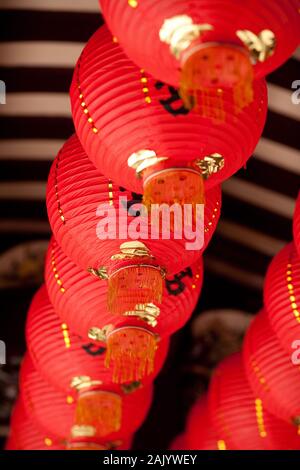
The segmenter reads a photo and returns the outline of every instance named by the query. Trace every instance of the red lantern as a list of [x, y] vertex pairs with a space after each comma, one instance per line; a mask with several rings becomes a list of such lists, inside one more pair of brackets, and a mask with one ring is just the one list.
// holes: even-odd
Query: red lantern
[[184, 0], [130, 0], [121, 2], [117, 0], [100, 0], [103, 13], [112, 32], [117, 38], [127, 55], [136, 63], [156, 78], [176, 87], [180, 86], [182, 95], [186, 103], [191, 106], [196, 102], [200, 112], [205, 114], [205, 105], [209, 99], [217, 99], [219, 91], [231, 89], [238, 112], [252, 101], [253, 79], [261, 78], [281, 65], [293, 53], [300, 41], [299, 0], [246, 0], [242, 2], [235, 0], [195, 0], [191, 3]]
[[300, 191], [296, 202], [295, 213], [294, 211], [293, 229], [294, 241], [299, 257], [300, 255]]
[[257, 81], [254, 86], [254, 101], [236, 119], [235, 106], [229, 92], [225, 92], [218, 98], [208, 99], [205, 107], [207, 116], [203, 117], [185, 107], [176, 89], [156, 80], [131, 62], [117, 43], [113, 40], [106, 27], [102, 27], [92, 37], [85, 48], [77, 64], [71, 88], [71, 98], [73, 117], [77, 134], [88, 156], [105, 176], [113, 178], [115, 182], [137, 193], [143, 193], [145, 204], [176, 201], [190, 203], [201, 202], [202, 185], [200, 175], [204, 176], [206, 189], [213, 187], [228, 178], [245, 164], [254, 151], [263, 129], [267, 108], [266, 84], [264, 80]]
[[31, 415], [33, 419], [40, 428], [58, 439], [71, 440], [74, 445], [77, 441], [88, 440], [111, 447], [113, 443], [128, 437], [137, 430], [145, 418], [150, 408], [152, 396], [152, 387], [143, 387], [128, 395], [121, 397], [115, 393], [110, 393], [95, 389], [81, 394], [76, 404], [72, 396], [58, 392], [45, 382], [34, 368], [28, 355], [23, 361], [20, 378], [21, 394], [26, 412]]
[[[206, 189], [213, 187], [228, 178], [245, 164], [254, 151], [263, 129], [267, 108], [266, 84], [264, 80], [257, 81], [254, 85], [254, 101], [236, 117], [236, 107], [229, 92], [220, 90], [220, 95], [210, 98], [208, 95], [205, 105], [205, 116], [201, 116], [185, 106], [176, 89], [154, 79], [143, 69], [138, 68], [125, 54], [117, 42], [113, 40], [106, 27], [102, 27], [92, 37], [85, 48], [77, 64], [71, 88], [71, 99], [73, 118], [77, 134], [88, 156], [104, 175], [112, 179], [117, 183], [137, 193], [143, 193], [145, 204], [165, 202], [201, 203], [203, 187], [201, 175], [206, 178], [205, 185]], [[158, 64], [159, 59], [152, 50], [150, 54]], [[160, 4], [159, 10], [165, 10]]]
[[296, 427], [281, 420], [272, 415], [266, 410], [262, 399], [253, 393], [244, 373], [241, 354], [230, 355], [217, 369], [212, 380], [209, 394], [210, 416], [214, 427], [232, 450], [292, 450], [300, 449], [300, 438]]
[[[106, 365], [113, 365], [113, 380], [120, 383], [141, 379], [150, 373], [157, 373], [153, 363], [159, 339], [165, 339], [183, 326], [190, 317], [197, 302], [201, 288], [203, 268], [201, 260], [193, 266], [172, 277], [167, 278], [164, 292], [162, 305], [158, 308], [153, 304], [141, 305], [132, 311], [124, 312], [123, 316], [117, 316], [108, 312], [106, 305], [106, 295], [107, 287], [105, 283], [101, 284], [96, 278], [81, 270], [68, 258], [64, 254], [56, 243], [52, 242], [49, 247], [46, 263], [45, 277], [50, 300], [62, 321], [67, 324], [74, 333], [78, 334], [85, 340], [94, 341], [107, 348], [106, 355]], [[156, 364], [161, 367], [161, 359], [158, 359]]]
[[289, 422], [300, 426], [300, 405], [299, 401], [300, 389], [300, 373], [299, 366], [293, 365], [291, 358], [282, 348], [275, 334], [271, 328], [266, 313], [263, 311], [254, 318], [247, 332], [244, 344], [244, 363], [246, 374], [254, 393], [262, 399], [267, 409], [276, 416]]
[[[171, 276], [198, 260], [202, 251], [200, 247], [188, 246], [186, 239], [164, 239], [152, 237], [151, 226], [146, 223], [146, 232], [139, 241], [123, 235], [119, 231], [136, 224], [136, 217], [128, 215], [128, 210], [132, 211], [135, 200], [138, 196], [123, 190], [101, 175], [90, 162], [77, 139], [74, 135], [62, 149], [52, 167], [48, 183], [47, 204], [50, 223], [55, 237], [64, 251], [73, 261], [99, 278], [108, 280], [108, 303], [110, 311], [118, 314], [134, 309], [136, 304], [153, 303], [160, 303], [165, 272]], [[221, 199], [220, 187], [208, 191], [204, 217], [204, 247], [207, 245], [216, 227], [220, 213]], [[128, 197], [124, 208], [119, 200], [119, 196]], [[105, 214], [109, 211], [109, 220], [105, 217], [101, 219], [103, 204]], [[102, 224], [103, 220], [108, 220], [107, 225]], [[201, 238], [201, 227], [197, 237]], [[105, 239], [108, 232], [110, 239]]]
[[[28, 313], [26, 328], [27, 345], [35, 367], [45, 380], [58, 390], [71, 396], [75, 399], [77, 395], [76, 387], [72, 387], [72, 383], [81, 378], [86, 380], [86, 384], [101, 381], [103, 390], [107, 389], [121, 393], [127, 393], [141, 384], [128, 382], [120, 387], [113, 384], [113, 370], [105, 366], [105, 347], [94, 344], [90, 339], [83, 339], [70, 331], [67, 324], [62, 322], [55, 312], [53, 307], [49, 300], [46, 288], [43, 286], [35, 295]], [[153, 372], [143, 380], [143, 384], [152, 382], [162, 367], [168, 351], [169, 340], [167, 339], [160, 342], [156, 354]]]
[[[44, 432], [36, 428], [31, 419], [26, 413], [22, 402], [19, 398], [14, 407], [11, 421], [10, 434], [5, 446], [5, 450], [87, 450], [107, 450], [107, 448], [102, 445], [83, 438], [79, 440], [67, 441], [60, 441], [50, 437]], [[110, 449], [127, 450], [131, 448], [131, 439], [123, 439], [125, 440], [114, 443]]]
[[9, 439], [6, 444], [6, 450], [64, 450], [64, 442], [51, 438], [45, 433], [36, 428], [31, 419], [30, 415], [26, 414], [22, 401], [19, 398], [16, 403], [12, 414]]
[[208, 404], [207, 397], [203, 395], [195, 404], [190, 411], [187, 423], [185, 438], [185, 442], [188, 449], [193, 450], [228, 450], [227, 447], [226, 442], [218, 436], [210, 421], [208, 410]]
[[283, 248], [274, 258], [269, 266], [265, 280], [264, 293], [264, 301], [271, 325], [281, 344], [290, 356], [297, 347], [297, 342], [300, 338], [300, 259], [293, 243], [290, 243]]

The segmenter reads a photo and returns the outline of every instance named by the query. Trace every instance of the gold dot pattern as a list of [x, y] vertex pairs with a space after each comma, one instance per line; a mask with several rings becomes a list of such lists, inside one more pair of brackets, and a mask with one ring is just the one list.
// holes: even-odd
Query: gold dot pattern
[[65, 293], [65, 289], [63, 285], [62, 281], [59, 276], [59, 274], [57, 270], [55, 258], [54, 254], [54, 250], [53, 249], [51, 253], [51, 257], [52, 271], [53, 271], [56, 282], [59, 287], [61, 293]]
[[288, 262], [287, 266], [286, 275], [286, 279], [290, 302], [292, 311], [295, 318], [298, 323], [300, 323], [300, 315], [298, 307], [296, 300], [293, 283], [293, 277], [292, 264]]
[[263, 407], [261, 399], [257, 398], [255, 401], [256, 416], [259, 433], [260, 437], [265, 438], [267, 435], [267, 433], [265, 429], [263, 411]]
[[90, 114], [89, 110], [85, 101], [84, 96], [82, 92], [81, 87], [82, 86], [78, 85], [79, 97], [81, 107], [83, 112], [86, 116], [88, 123], [89, 123], [94, 134], [96, 134], [98, 133], [98, 129], [95, 124], [93, 119]]
[[52, 446], [53, 443], [51, 439], [47, 437], [44, 439], [44, 444], [49, 447]]
[[218, 450], [225, 450], [227, 449], [226, 444], [224, 440], [218, 440], [217, 442], [217, 446]]
[[142, 69], [139, 71], [141, 72], [141, 76], [140, 80], [142, 85], [142, 91], [144, 95], [145, 102], [148, 104], [151, 104], [152, 100], [149, 93], [150, 93], [150, 91], [148, 85], [148, 79], [145, 73], [145, 71], [146, 70]]
[[271, 391], [266, 383], [266, 380], [263, 375], [260, 369], [255, 360], [252, 360], [251, 363], [252, 368], [261, 385], [262, 385], [265, 391]]
[[113, 206], [113, 185], [111, 181], [108, 182], [108, 187], [109, 201], [109, 205], [112, 206]]
[[204, 231], [206, 232], [204, 233], [208, 233], [209, 232], [212, 225], [213, 225], [213, 221], [216, 217], [219, 210], [219, 202], [217, 202], [216, 205], [216, 207], [214, 208], [211, 220], [208, 222], [207, 227], [205, 227]]
[[54, 184], [55, 190], [55, 194], [57, 205], [59, 215], [62, 222], [64, 224], [66, 223], [65, 218], [61, 205], [58, 189], [58, 174], [60, 159], [61, 153], [60, 151], [56, 159], [54, 177], [55, 182]]
[[71, 344], [69, 333], [69, 330], [67, 324], [63, 323], [61, 326], [64, 340], [66, 348], [70, 348]]
[[138, 0], [128, 0], [128, 5], [133, 8], [137, 8], [138, 6]]
[[73, 404], [74, 402], [74, 401], [73, 397], [69, 395], [66, 400], [67, 404]]

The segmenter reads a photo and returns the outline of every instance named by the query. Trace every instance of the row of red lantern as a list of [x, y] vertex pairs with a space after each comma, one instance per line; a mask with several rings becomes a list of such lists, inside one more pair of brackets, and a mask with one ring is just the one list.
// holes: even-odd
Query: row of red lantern
[[[57, 314], [49, 300], [46, 288], [42, 287], [33, 299], [28, 315], [26, 332], [28, 352], [21, 369], [20, 385], [21, 393], [12, 423], [12, 432], [8, 447], [16, 443], [15, 434], [18, 438], [18, 408], [23, 407], [27, 415], [31, 417], [40, 434], [44, 436], [45, 447], [89, 448], [93, 446], [107, 448], [122, 448], [144, 420], [151, 403], [152, 389], [151, 382], [161, 369], [168, 350], [169, 336], [168, 327], [174, 330], [182, 325], [192, 313], [202, 285], [202, 261], [176, 276], [167, 279], [161, 309], [159, 314], [166, 323], [161, 322], [162, 327], [153, 326], [149, 329], [144, 327], [144, 320], [138, 318], [127, 321], [106, 311], [105, 284], [99, 293], [98, 280], [81, 270], [63, 254], [54, 240], [49, 247], [46, 265], [46, 280], [50, 295], [61, 318]], [[149, 352], [147, 344], [141, 344], [145, 339], [145, 333], [156, 340], [152, 356], [143, 357], [138, 355], [133, 363], [130, 355], [124, 350], [118, 367], [107, 368], [107, 362], [116, 361], [111, 355], [109, 337], [90, 338], [79, 321], [87, 317], [95, 329], [106, 331], [102, 322], [119, 320], [119, 324], [110, 330], [111, 338], [117, 337], [121, 343], [131, 331], [138, 334], [130, 339], [142, 350]], [[63, 284], [58, 283], [61, 277], [54, 277], [58, 273], [69, 273]], [[20, 445], [25, 449], [28, 444], [21, 440]], [[71, 329], [65, 321], [70, 319]], [[53, 259], [56, 269], [53, 273]], [[132, 345], [127, 341], [127, 348]], [[62, 285], [65, 290], [62, 296]], [[138, 339], [141, 332], [142, 340]]]
[[254, 449], [300, 449], [300, 396], [299, 349], [300, 340], [299, 331], [300, 315], [298, 309], [300, 293], [300, 258], [295, 245], [296, 242], [298, 249], [300, 200], [298, 197], [294, 217], [294, 242], [287, 245], [275, 256], [268, 269], [264, 289], [264, 298], [265, 308], [253, 320], [246, 334], [242, 354], [234, 355], [226, 360], [216, 369], [209, 391], [208, 399], [202, 398], [195, 404], [190, 413], [185, 433], [174, 442], [173, 448], [179, 447], [185, 449], [231, 449], [235, 450]]
[[[51, 223], [57, 240], [67, 240], [67, 244], [61, 243], [80, 267], [67, 257], [54, 239], [50, 243], [46, 261], [45, 276], [47, 288], [41, 288], [32, 302], [27, 321], [27, 341], [29, 352], [22, 366], [20, 402], [26, 413], [31, 416], [35, 424], [52, 448], [58, 444], [73, 448], [95, 445], [108, 448], [119, 447], [120, 442], [127, 442], [129, 437], [141, 424], [150, 406], [152, 388], [150, 384], [162, 366], [168, 350], [169, 336], [186, 322], [194, 309], [202, 286], [203, 268], [201, 256], [192, 266], [172, 275], [166, 275], [160, 307], [152, 303], [153, 297], [139, 299], [142, 303], [137, 309], [135, 297], [134, 303], [125, 303], [128, 289], [124, 288], [123, 313], [110, 313], [107, 303], [107, 280], [100, 282], [99, 277], [91, 275], [82, 254], [97, 261], [97, 253], [102, 255], [102, 262], [114, 254], [115, 240], [106, 242], [98, 239], [95, 231], [97, 205], [110, 202], [115, 195], [112, 206], [119, 210], [117, 196], [125, 193], [130, 203], [132, 195], [103, 177], [93, 166], [83, 152], [75, 135], [63, 148], [53, 165], [48, 187], [48, 206]], [[212, 201], [205, 208], [206, 244], [216, 226], [220, 211], [220, 188], [211, 189]], [[12, 420], [12, 436], [17, 433], [14, 429], [17, 418]], [[51, 206], [51, 190], [55, 195], [55, 204]], [[141, 267], [149, 255], [143, 253]], [[83, 235], [86, 250], [81, 247]], [[105, 248], [109, 255], [105, 258], [103, 254]], [[101, 266], [96, 264], [94, 270]]]

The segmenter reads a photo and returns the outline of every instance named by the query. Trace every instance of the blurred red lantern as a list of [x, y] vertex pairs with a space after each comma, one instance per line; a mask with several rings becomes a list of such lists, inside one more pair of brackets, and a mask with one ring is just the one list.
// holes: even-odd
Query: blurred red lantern
[[[5, 446], [5, 450], [79, 450], [107, 450], [107, 448], [100, 444], [90, 441], [92, 440], [76, 439], [67, 442], [63, 440], [58, 440], [51, 438], [44, 432], [39, 429], [37, 429], [31, 418], [26, 413], [21, 399], [18, 399], [14, 407], [11, 421], [10, 434]], [[118, 441], [114, 443], [110, 444], [110, 449], [127, 450], [131, 448], [131, 439], [125, 439], [122, 441]]]
[[123, 438], [127, 438], [139, 428], [147, 414], [151, 405], [152, 393], [152, 387], [143, 387], [130, 394], [122, 397], [116, 394], [98, 390], [96, 384], [94, 389], [89, 389], [86, 394], [83, 388], [75, 402], [72, 396], [58, 392], [45, 382], [35, 369], [30, 358], [26, 356], [21, 367], [20, 384], [21, 394], [27, 414], [29, 414], [40, 428], [58, 439], [71, 440], [74, 444], [79, 440], [85, 439], [111, 447], [113, 443]]
[[300, 192], [299, 192], [296, 204], [294, 215], [293, 224], [293, 229], [294, 241], [299, 257], [300, 255]]
[[197, 400], [197, 401], [189, 412], [185, 435], [185, 442], [188, 450], [228, 450], [225, 441], [217, 436], [217, 433], [210, 422], [207, 397], [206, 395]]
[[11, 419], [10, 430], [10, 434], [5, 449], [8, 450], [64, 450], [65, 445], [64, 441], [57, 439], [56, 441], [51, 435], [51, 438], [44, 432], [36, 428], [29, 414], [26, 414], [22, 401], [19, 398], [14, 407]]
[[[28, 314], [26, 328], [27, 345], [35, 367], [45, 380], [58, 390], [71, 396], [75, 399], [77, 395], [76, 389], [71, 386], [75, 379], [86, 379], [86, 384], [101, 381], [102, 388], [121, 393], [127, 393], [140, 385], [139, 383], [126, 383], [121, 387], [113, 384], [113, 370], [105, 366], [105, 347], [94, 344], [90, 339], [84, 338], [72, 333], [66, 323], [62, 323], [49, 300], [46, 288], [42, 286], [36, 294], [31, 304]], [[156, 354], [153, 372], [143, 380], [143, 384], [152, 382], [163, 365], [168, 351], [169, 339], [160, 342]]]
[[153, 363], [159, 339], [164, 340], [184, 325], [191, 315], [195, 307], [201, 290], [203, 275], [202, 259], [191, 267], [172, 277], [167, 277], [164, 290], [162, 304], [159, 309], [153, 304], [139, 305], [132, 311], [124, 312], [123, 316], [117, 316], [108, 312], [106, 305], [106, 294], [107, 286], [98, 282], [98, 280], [79, 268], [68, 258], [64, 254], [55, 241], [51, 241], [46, 260], [45, 276], [49, 297], [57, 313], [73, 332], [80, 335], [85, 340], [94, 341], [106, 348], [106, 364], [113, 366], [112, 378], [115, 382], [125, 382], [144, 379], [145, 375], [156, 373], [160, 368], [165, 354], [164, 350], [165, 346], [159, 346], [161, 358]]
[[290, 356], [298, 344], [300, 337], [300, 259], [293, 243], [289, 243], [273, 259], [268, 269], [265, 280], [264, 291], [264, 299], [265, 307], [269, 317], [270, 323], [281, 344]]
[[254, 395], [246, 378], [243, 367], [241, 353], [231, 356], [221, 363], [215, 372], [211, 383], [209, 395], [210, 416], [213, 426], [232, 450], [291, 450], [300, 449], [300, 436], [296, 427], [283, 421], [272, 415], [265, 408], [264, 403], [260, 397]]
[[[152, 237], [150, 224], [146, 224], [146, 232], [141, 240], [132, 240], [129, 236], [118, 233], [119, 227], [128, 227], [132, 224], [136, 224], [136, 218], [132, 215], [128, 215], [128, 210], [132, 214], [134, 203], [138, 203], [137, 196], [120, 188], [104, 177], [100, 173], [90, 162], [75, 135], [63, 147], [52, 167], [48, 181], [47, 204], [50, 222], [55, 238], [65, 252], [73, 261], [99, 278], [108, 280], [108, 303], [110, 311], [118, 314], [134, 309], [136, 304], [153, 303], [160, 303], [161, 299], [165, 272], [170, 275], [177, 273], [197, 260], [203, 250], [186, 245], [187, 239], [164, 239]], [[204, 222], [204, 247], [207, 245], [215, 229], [220, 215], [221, 197], [220, 187], [208, 191]], [[102, 225], [102, 221], [108, 218], [100, 219], [102, 211], [109, 212], [107, 225]], [[128, 197], [124, 208], [119, 201], [119, 196]], [[196, 236], [201, 238], [200, 230]]]
[[[236, 107], [229, 92], [221, 90], [216, 97], [206, 97], [204, 117], [185, 106], [176, 89], [154, 79], [143, 69], [138, 68], [125, 54], [120, 46], [112, 37], [106, 27], [102, 27], [92, 37], [85, 48], [77, 64], [71, 88], [71, 101], [74, 122], [77, 134], [88, 156], [104, 175], [130, 190], [143, 194], [145, 204], [165, 202], [202, 203], [203, 186], [202, 177], [208, 177], [205, 181], [206, 189], [221, 183], [244, 165], [253, 152], [263, 130], [267, 108], [266, 84], [264, 80], [257, 81], [254, 85], [254, 102], [240, 113], [237, 120], [235, 111]], [[151, 51], [150, 55], [159, 64], [159, 58]], [[142, 34], [147, 34], [144, 28]]]
[[247, 332], [244, 344], [244, 365], [247, 377], [254, 392], [258, 396], [262, 399], [266, 408], [272, 413], [278, 417], [298, 426], [300, 425], [300, 404], [299, 400], [300, 392], [300, 373], [299, 366], [293, 365], [291, 358], [281, 346], [275, 334], [270, 325], [266, 313], [263, 311], [254, 318]]
[[204, 113], [207, 100], [218, 97], [218, 91], [231, 89], [236, 106], [238, 111], [249, 104], [253, 99], [252, 88], [254, 78], [261, 78], [282, 64], [293, 53], [300, 41], [299, 0], [246, 0], [242, 2], [235, 0], [195, 0], [191, 3], [184, 0], [130, 0], [122, 2], [118, 0], [99, 0], [107, 23], [128, 56], [136, 63], [157, 78], [176, 87], [180, 86], [182, 95], [186, 103], [192, 106], [196, 100], [200, 112]]

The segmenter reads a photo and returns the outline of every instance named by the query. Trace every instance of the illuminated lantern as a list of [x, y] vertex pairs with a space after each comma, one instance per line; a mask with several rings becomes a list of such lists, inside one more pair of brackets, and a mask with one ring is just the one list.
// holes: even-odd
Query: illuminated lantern
[[50, 437], [35, 426], [30, 417], [30, 415], [26, 414], [22, 401], [19, 398], [14, 407], [11, 419], [10, 428], [10, 435], [5, 447], [6, 450], [64, 450], [64, 441]]
[[[236, 117], [235, 105], [230, 92], [220, 90], [219, 96], [205, 101], [206, 116], [202, 116], [185, 106], [176, 89], [154, 79], [145, 71], [137, 67], [125, 54], [104, 25], [94, 34], [83, 51], [76, 67], [71, 88], [71, 99], [73, 118], [77, 134], [88, 156], [104, 175], [112, 179], [116, 183], [144, 196], [144, 202], [147, 206], [152, 203], [201, 203], [203, 199], [203, 176], [206, 190], [228, 178], [244, 165], [255, 149], [263, 129], [267, 108], [266, 84], [264, 80], [257, 81], [254, 85], [254, 101]], [[159, 59], [151, 50], [151, 56], [159, 64]]]
[[[81, 403], [77, 404], [71, 396], [57, 391], [44, 381], [34, 368], [30, 358], [26, 356], [21, 367], [20, 380], [21, 395], [26, 411], [41, 429], [58, 438], [66, 440], [73, 439], [74, 444], [77, 440], [87, 439], [91, 441], [109, 446], [123, 438], [127, 438], [139, 428], [147, 414], [151, 405], [152, 393], [152, 387], [143, 387], [128, 395], [121, 397], [115, 393], [106, 392], [95, 388], [80, 395]], [[93, 398], [93, 394], [97, 394], [97, 399], [94, 400], [91, 408], [87, 402]]]
[[186, 428], [185, 437], [186, 448], [190, 450], [228, 450], [227, 447], [226, 442], [218, 436], [210, 421], [208, 410], [208, 405], [207, 396], [204, 396], [197, 400], [197, 401], [190, 411], [189, 414]]
[[[154, 359], [157, 346], [161, 347], [159, 339], [164, 340], [183, 326], [190, 317], [196, 305], [201, 290], [203, 274], [202, 260], [199, 260], [196, 264], [172, 277], [167, 277], [163, 297], [162, 305], [158, 308], [155, 304], [137, 305], [135, 309], [118, 316], [108, 312], [106, 305], [106, 283], [100, 284], [97, 279], [79, 268], [68, 258], [67, 258], [54, 240], [49, 247], [46, 260], [45, 277], [50, 300], [63, 323], [67, 324], [71, 330], [82, 337], [84, 341], [94, 341], [106, 348], [106, 366], [113, 365], [113, 380], [120, 383], [141, 379], [150, 373], [156, 373]], [[161, 366], [161, 360], [157, 360], [158, 370]]]
[[300, 449], [300, 436], [296, 427], [283, 421], [272, 415], [267, 411], [261, 397], [253, 394], [244, 372], [241, 354], [235, 354], [224, 360], [215, 372], [210, 386], [209, 397], [210, 418], [213, 426], [232, 450], [293, 450]]
[[296, 204], [294, 215], [293, 224], [293, 229], [294, 241], [299, 257], [300, 255], [300, 192], [299, 192]]
[[[185, 238], [175, 239], [171, 234], [171, 239], [162, 239], [158, 231], [156, 240], [151, 231], [155, 224], [145, 223], [146, 234], [141, 228], [141, 240], [132, 240], [133, 236], [123, 236], [121, 232], [125, 227], [126, 233], [143, 218], [130, 215], [134, 209], [134, 203], [139, 203], [138, 196], [120, 188], [101, 175], [91, 163], [82, 148], [76, 136], [72, 136], [64, 146], [58, 155], [52, 167], [48, 182], [47, 205], [50, 222], [55, 238], [67, 255], [80, 266], [102, 280], [105, 285], [108, 281], [108, 305], [111, 312], [118, 314], [134, 309], [136, 304], [161, 303], [164, 274], [173, 275], [195, 262], [208, 243], [215, 229], [220, 215], [221, 197], [220, 187], [213, 188], [207, 195], [204, 217], [204, 230], [202, 225], [194, 235], [199, 242], [199, 246], [190, 245]], [[124, 203], [119, 201], [119, 197], [128, 198]], [[202, 248], [202, 236], [204, 234], [204, 247]], [[110, 239], [105, 239], [108, 233]], [[101, 215], [104, 210], [105, 216]]]
[[184, 0], [99, 0], [108, 25], [128, 56], [137, 64], [156, 78], [181, 89], [181, 94], [187, 106], [199, 108], [199, 112], [205, 114], [207, 101], [215, 99], [226, 90], [230, 89], [238, 112], [253, 101], [253, 79], [260, 78], [271, 72], [289, 58], [300, 42], [300, 33], [299, 0], [243, 0], [195, 0], [191, 3]]
[[270, 323], [282, 346], [287, 352], [291, 356], [299, 341], [300, 325], [300, 259], [293, 242], [283, 248], [273, 259], [268, 269], [265, 280], [264, 291], [264, 301], [266, 310], [268, 314]]
[[244, 344], [244, 365], [247, 376], [254, 393], [260, 397], [269, 411], [278, 417], [296, 425], [300, 426], [300, 405], [299, 401], [300, 389], [300, 373], [299, 366], [293, 365], [291, 358], [281, 346], [275, 334], [271, 328], [266, 313], [263, 311], [253, 320], [247, 332]]
[[[102, 381], [102, 388], [116, 391], [120, 393], [127, 393], [138, 387], [141, 383], [126, 383], [121, 387], [113, 384], [113, 370], [105, 366], [105, 347], [97, 345], [87, 338], [81, 338], [69, 330], [68, 325], [60, 320], [49, 300], [46, 288], [42, 286], [36, 294], [31, 304], [27, 317], [26, 330], [27, 346], [35, 367], [45, 380], [58, 390], [77, 399], [77, 389], [71, 385], [85, 380], [86, 385]], [[156, 375], [160, 370], [167, 355], [169, 339], [160, 342], [156, 354], [153, 372], [143, 379], [143, 384], [153, 381]]]

